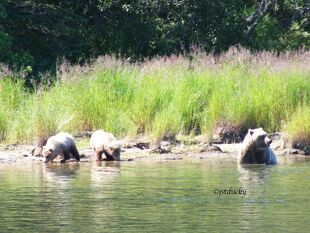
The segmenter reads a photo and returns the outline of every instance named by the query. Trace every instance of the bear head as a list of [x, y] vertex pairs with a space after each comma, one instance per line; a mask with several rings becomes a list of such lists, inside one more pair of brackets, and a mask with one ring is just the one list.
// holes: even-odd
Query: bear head
[[53, 149], [49, 149], [44, 146], [42, 152], [43, 158], [43, 162], [46, 163], [52, 160], [53, 158]]
[[255, 129], [249, 129], [248, 131], [248, 135], [247, 135], [250, 139], [250, 144], [254, 147], [256, 151], [265, 150], [269, 147], [273, 140], [268, 137], [266, 132], [261, 128], [257, 128]]
[[120, 157], [121, 147], [120, 143], [116, 142], [108, 146], [108, 151], [109, 155], [111, 155], [112, 156], [114, 160], [119, 161], [120, 161]]

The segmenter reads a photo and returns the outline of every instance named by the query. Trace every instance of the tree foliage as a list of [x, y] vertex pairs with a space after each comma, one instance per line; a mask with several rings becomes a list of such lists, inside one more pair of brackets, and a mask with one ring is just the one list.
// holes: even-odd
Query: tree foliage
[[248, 24], [247, 30], [245, 36], [245, 44], [251, 48], [257, 50], [274, 50], [279, 51], [299, 49], [302, 46], [309, 50], [310, 46], [310, 0], [297, 0], [293, 1], [289, 0], [257, 0], [254, 13], [247, 18]]
[[163, 55], [186, 53], [191, 50], [193, 46], [198, 46], [206, 51], [220, 53], [237, 44], [248, 47], [253, 50], [273, 50], [280, 51], [297, 49], [301, 47], [309, 49], [310, 17], [309, 13], [310, 5], [309, 0], [253, 0], [249, 1], [239, 0], [231, 1], [173, 0], [76, 0], [0, 0], [0, 62], [9, 64], [12, 69], [20, 69], [31, 66], [34, 74], [45, 71], [55, 72], [57, 60], [65, 58], [74, 63], [81, 63], [100, 55], [113, 54], [134, 60]]

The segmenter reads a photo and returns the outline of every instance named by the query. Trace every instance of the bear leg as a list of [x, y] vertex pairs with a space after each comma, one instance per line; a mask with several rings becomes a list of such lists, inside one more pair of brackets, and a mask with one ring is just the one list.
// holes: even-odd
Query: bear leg
[[65, 151], [64, 153], [63, 151], [64, 158], [59, 162], [64, 163], [65, 163], [67, 159], [68, 161], [70, 158], [70, 154], [69, 153]]
[[74, 156], [77, 161], [80, 161], [80, 156], [78, 151], [75, 145], [74, 144], [71, 148], [70, 153]]
[[104, 150], [105, 157], [106, 155], [106, 160], [109, 161], [114, 161], [114, 158], [109, 154], [105, 151]]
[[94, 151], [95, 159], [97, 161], [101, 161], [102, 159], [102, 153], [104, 152], [100, 151]]

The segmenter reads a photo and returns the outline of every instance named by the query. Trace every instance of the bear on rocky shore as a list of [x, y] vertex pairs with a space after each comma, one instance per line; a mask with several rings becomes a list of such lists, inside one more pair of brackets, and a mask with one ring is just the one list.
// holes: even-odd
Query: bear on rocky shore
[[102, 154], [104, 153], [106, 157], [106, 160], [111, 161], [115, 160], [118, 161], [120, 160], [120, 156], [121, 146], [119, 142], [116, 139], [113, 134], [105, 132], [104, 130], [96, 130], [92, 135], [90, 139], [90, 145], [94, 153], [95, 159], [97, 161], [101, 161], [102, 159]]
[[42, 152], [44, 160], [43, 162], [46, 163], [53, 160], [57, 155], [63, 155], [63, 159], [59, 162], [63, 163], [70, 159], [70, 153], [74, 156], [77, 161], [80, 161], [80, 156], [78, 151], [76, 147], [76, 144], [73, 138], [70, 134], [63, 132], [61, 132], [57, 134], [49, 138], [48, 138], [47, 142], [45, 146], [43, 146], [43, 152]]
[[238, 162], [241, 164], [261, 164], [274, 165], [278, 162], [277, 161], [276, 157], [273, 151], [270, 147], [272, 140], [268, 137], [266, 132], [261, 128], [256, 128], [258, 129], [249, 129], [247, 134], [245, 137], [240, 149], [238, 158]]

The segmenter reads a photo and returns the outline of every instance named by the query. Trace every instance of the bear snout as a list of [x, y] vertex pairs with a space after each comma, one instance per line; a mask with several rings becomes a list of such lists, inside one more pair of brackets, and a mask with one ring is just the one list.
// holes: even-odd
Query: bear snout
[[272, 143], [272, 139], [268, 138], [266, 138], [265, 141], [266, 145], [268, 145], [268, 146]]

